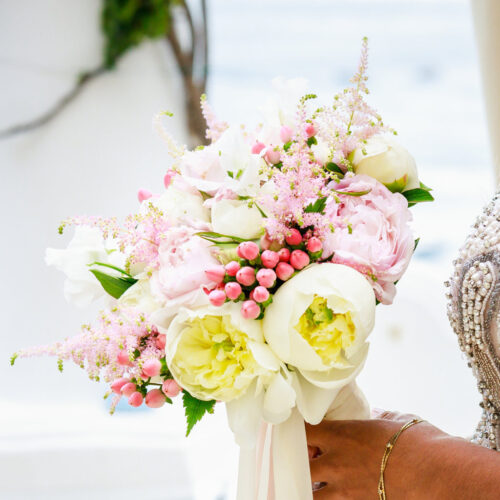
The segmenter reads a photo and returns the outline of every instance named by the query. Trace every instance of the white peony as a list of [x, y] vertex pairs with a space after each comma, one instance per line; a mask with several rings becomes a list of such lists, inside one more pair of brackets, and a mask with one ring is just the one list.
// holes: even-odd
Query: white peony
[[135, 308], [147, 314], [151, 314], [161, 308], [161, 305], [156, 298], [152, 295], [149, 280], [145, 278], [142, 278], [124, 292], [118, 300], [118, 303], [128, 308]]
[[204, 201], [200, 193], [193, 189], [186, 189], [190, 186], [184, 186], [180, 180], [175, 179], [171, 185], [167, 188], [165, 192], [158, 197], [154, 198], [150, 198], [144, 201], [142, 205], [147, 206], [151, 203], [162, 211], [165, 217], [172, 221], [177, 223], [185, 221], [194, 220], [205, 222], [209, 222], [209, 210], [203, 205]]
[[[79, 307], [85, 307], [97, 299], [107, 295], [99, 282], [90, 271], [89, 264], [100, 262], [114, 265], [122, 268], [125, 261], [125, 256], [117, 250], [113, 241], [105, 242], [99, 229], [86, 226], [77, 226], [72, 239], [66, 249], [56, 249], [50, 248], [46, 249], [45, 260], [47, 265], [54, 266], [65, 274], [67, 278], [64, 284], [65, 299]], [[114, 273], [110, 270], [105, 270], [109, 275]]]
[[248, 201], [241, 200], [221, 199], [223, 200], [213, 202], [211, 215], [212, 221], [212, 228], [214, 232], [246, 239], [256, 239], [262, 234], [263, 230], [264, 218], [258, 208], [254, 205], [249, 208]]
[[306, 420], [312, 423], [321, 421], [340, 390], [352, 382], [363, 366], [368, 350], [366, 340], [374, 325], [375, 309], [375, 296], [372, 288], [364, 276], [353, 269], [343, 265], [326, 263], [312, 265], [282, 285], [274, 295], [273, 302], [266, 310], [263, 322], [264, 335], [268, 343], [280, 360], [296, 368], [289, 375], [297, 396], [297, 408]]
[[385, 185], [392, 191], [404, 191], [417, 188], [420, 186], [416, 164], [414, 159], [407, 150], [400, 145], [395, 139], [387, 135], [376, 135], [367, 140], [366, 144], [354, 151], [351, 160], [356, 174], [365, 174], [374, 178]]

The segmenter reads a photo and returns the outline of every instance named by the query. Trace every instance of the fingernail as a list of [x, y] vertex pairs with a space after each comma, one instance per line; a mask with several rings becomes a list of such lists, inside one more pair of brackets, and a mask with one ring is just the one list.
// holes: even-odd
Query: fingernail
[[376, 408], [372, 408], [371, 413], [371, 417], [374, 418], [378, 418], [382, 416], [385, 412], [385, 410], [384, 409]]

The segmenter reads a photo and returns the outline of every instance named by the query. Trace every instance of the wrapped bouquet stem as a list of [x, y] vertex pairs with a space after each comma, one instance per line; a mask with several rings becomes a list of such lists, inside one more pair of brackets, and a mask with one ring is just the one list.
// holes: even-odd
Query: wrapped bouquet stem
[[309, 500], [312, 494], [304, 423], [315, 425], [325, 419], [368, 418], [368, 405], [354, 382], [368, 356], [368, 338], [374, 326], [376, 303], [390, 304], [416, 247], [409, 207], [433, 199], [429, 188], [419, 181], [415, 162], [409, 153], [395, 141], [379, 114], [365, 102], [367, 47], [365, 39], [360, 64], [350, 86], [335, 96], [330, 106], [318, 106], [303, 80], [275, 80], [277, 98], [263, 104], [264, 122], [254, 129], [230, 125], [217, 119], [204, 97], [201, 104], [212, 144], [190, 151], [179, 145], [161, 126], [162, 114], [155, 120], [173, 158], [159, 190], [138, 190], [139, 208], [122, 222], [113, 217], [72, 217], [62, 222], [59, 232], [76, 225], [74, 237], [66, 249], [48, 249], [46, 261], [66, 274], [65, 296], [80, 307], [105, 298], [105, 308], [95, 323], [83, 326], [81, 333], [56, 344], [18, 351], [13, 358], [44, 354], [57, 356], [60, 369], [67, 359], [86, 369], [91, 379], [108, 382], [112, 413], [123, 397], [133, 407], [160, 408], [181, 398], [186, 414], [188, 435], [204, 415], [212, 413], [217, 403], [226, 404], [229, 425], [241, 450], [237, 500]]

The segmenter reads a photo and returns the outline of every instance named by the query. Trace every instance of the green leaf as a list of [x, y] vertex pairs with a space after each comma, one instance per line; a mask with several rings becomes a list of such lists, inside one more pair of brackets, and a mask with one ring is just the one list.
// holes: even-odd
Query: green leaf
[[309, 138], [308, 137], [307, 142], [308, 146], [311, 147], [313, 145], [317, 145], [317, 139], [313, 136]]
[[331, 172], [334, 172], [342, 175], [343, 177], [344, 173], [340, 167], [336, 164], [332, 162], [330, 162], [325, 165], [325, 169]]
[[10, 365], [13, 366], [14, 366], [14, 364], [17, 358], [18, 358], [18, 355], [19, 354], [15, 353], [11, 356], [10, 361]]
[[417, 248], [420, 241], [420, 238], [418, 238], [415, 240], [414, 247], [414, 253]]
[[432, 188], [431, 188], [427, 186], [422, 182], [420, 182], [420, 188], [425, 190], [428, 191], [432, 191]]
[[58, 359], [57, 363], [58, 369], [62, 374], [63, 371], [63, 361], [62, 359]]
[[399, 179], [397, 179], [390, 183], [386, 183], [384, 184], [392, 193], [399, 192], [403, 192], [403, 191], [407, 184], [408, 176], [407, 174], [406, 174]]
[[98, 263], [97, 261], [87, 265], [91, 266], [95, 266], [94, 265], [108, 268], [112, 269], [121, 273], [129, 277], [129, 278], [133, 278], [131, 274], [130, 274], [126, 271], [116, 266], [110, 264], [99, 262]]
[[214, 232], [199, 232], [194, 234], [211, 242], [217, 243], [217, 240], [224, 239], [229, 241], [224, 241], [219, 243], [239, 243], [243, 242], [247, 240], [233, 236]]
[[344, 195], [356, 197], [362, 196], [367, 194], [371, 192], [371, 189], [370, 189], [363, 191], [352, 192], [346, 191], [341, 191], [335, 190], [333, 189], [332, 191], [340, 195]]
[[283, 145], [283, 148], [286, 153], [290, 148], [292, 144], [292, 141], [289, 141]]
[[419, 188], [403, 191], [402, 195], [405, 196], [409, 204], [411, 203], [415, 204], [416, 203], [434, 201], [434, 198], [430, 192], [425, 189]]
[[305, 207], [304, 212], [305, 213], [318, 213], [323, 214], [326, 205], [327, 197], [321, 197], [323, 198], [319, 198], [313, 203], [311, 203]]
[[186, 436], [188, 436], [196, 423], [198, 423], [206, 413], [213, 413], [214, 411], [215, 400], [207, 401], [200, 400], [190, 395], [187, 391], [183, 390], [183, 404], [187, 421], [187, 429]]
[[120, 298], [123, 294], [129, 288], [139, 280], [129, 277], [115, 277], [104, 273], [98, 270], [92, 269], [90, 270], [98, 280], [103, 288], [108, 294], [116, 299]]

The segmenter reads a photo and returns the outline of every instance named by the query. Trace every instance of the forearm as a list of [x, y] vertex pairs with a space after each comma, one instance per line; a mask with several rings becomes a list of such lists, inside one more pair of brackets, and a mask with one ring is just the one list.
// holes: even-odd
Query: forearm
[[[418, 443], [413, 440], [409, 430], [407, 436], [402, 435], [391, 457], [393, 468], [389, 462], [386, 473], [386, 483], [388, 496], [393, 492], [392, 497], [408, 500], [440, 500], [444, 499], [463, 500], [498, 500], [500, 493], [500, 453], [473, 444], [465, 440], [442, 433], [434, 432], [430, 428], [428, 440]], [[398, 460], [408, 466], [399, 468]]]

